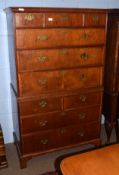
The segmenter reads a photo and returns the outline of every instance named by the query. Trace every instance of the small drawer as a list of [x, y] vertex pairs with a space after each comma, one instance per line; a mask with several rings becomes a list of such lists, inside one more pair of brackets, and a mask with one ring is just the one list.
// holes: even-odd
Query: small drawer
[[19, 27], [24, 28], [30, 27], [28, 28], [33, 27], [43, 27], [43, 14], [41, 13], [16, 13], [15, 16], [15, 22], [16, 28], [21, 28]]
[[[23, 71], [30, 70], [34, 71], [35, 70], [47, 70], [63, 68], [68, 68], [81, 66], [94, 65], [103, 65], [104, 52], [104, 48], [102, 47], [94, 47], [90, 48], [69, 48], [55, 49], [51, 49], [43, 50], [45, 49], [37, 50], [31, 50], [17, 51], [18, 69], [18, 71]], [[75, 58], [74, 56], [75, 54]]]
[[68, 146], [76, 144], [76, 145], [87, 141], [87, 142], [90, 141], [90, 143], [92, 139], [96, 139], [99, 138], [100, 130], [99, 123], [95, 122], [92, 122], [94, 123], [79, 125], [75, 125], [68, 127], [61, 128], [52, 130], [43, 131], [38, 133], [26, 135], [22, 136], [23, 148], [23, 153], [26, 154], [34, 152], [41, 152], [41, 153], [46, 150], [51, 150], [53, 149], [62, 147], [63, 148], [64, 146]]
[[19, 49], [25, 49], [52, 48], [60, 47], [80, 46], [85, 46], [96, 45], [101, 44], [101, 45], [105, 43], [105, 28], [94, 28], [86, 29], [88, 28], [82, 29], [70, 29], [66, 28], [64, 29], [24, 29], [26, 30], [21, 29], [17, 29], [16, 32], [16, 48]]
[[83, 22], [83, 18], [82, 14], [78, 13], [46, 13], [45, 16], [45, 26], [48, 27], [67, 27], [78, 26], [82, 26]]
[[19, 102], [19, 106], [20, 116], [25, 115], [27, 115], [41, 113], [55, 111], [60, 111], [61, 109], [61, 98], [55, 98], [51, 97], [53, 98], [43, 98], [31, 100], [27, 100], [21, 101]]
[[85, 106], [97, 104], [101, 104], [102, 100], [102, 92], [92, 92], [88, 93], [81, 93], [77, 95], [73, 96], [70, 96], [64, 97], [64, 109], [66, 109], [79, 108]]
[[92, 107], [82, 108], [76, 110], [64, 111], [60, 112], [56, 112], [44, 114], [39, 114], [25, 117], [21, 116], [21, 128], [22, 134], [27, 133], [32, 133], [42, 130], [40, 131], [48, 129], [53, 129], [66, 126], [77, 124], [92, 122], [93, 121], [97, 121], [97, 123], [100, 119], [100, 115], [101, 107], [102, 106], [96, 105]]
[[84, 26], [105, 26], [106, 24], [106, 14], [98, 13], [85, 13], [84, 22]]
[[91, 68], [85, 68], [75, 69], [64, 71], [64, 77], [63, 81], [64, 89], [68, 90], [73, 89], [88, 88], [97, 87], [101, 87], [102, 85], [102, 78], [103, 68], [101, 67], [95, 67]]
[[29, 96], [36, 95], [41, 92], [48, 92], [52, 91], [61, 90], [62, 86], [62, 76], [60, 71], [56, 71], [52, 72], [48, 71], [50, 72], [33, 72], [21, 73], [18, 75], [19, 79], [19, 85], [20, 83], [19, 92], [20, 96]]

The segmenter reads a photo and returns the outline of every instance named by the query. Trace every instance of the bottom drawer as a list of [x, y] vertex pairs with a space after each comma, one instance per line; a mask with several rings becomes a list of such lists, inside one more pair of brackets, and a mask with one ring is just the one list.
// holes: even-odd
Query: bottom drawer
[[65, 127], [57, 129], [44, 131], [37, 133], [33, 134], [29, 134], [22, 136], [23, 153], [26, 154], [31, 153], [40, 152], [57, 148], [74, 144], [78, 144], [83, 142], [98, 138], [99, 136], [100, 129], [99, 124], [98, 122], [94, 122], [89, 124], [75, 125], [69, 127]]

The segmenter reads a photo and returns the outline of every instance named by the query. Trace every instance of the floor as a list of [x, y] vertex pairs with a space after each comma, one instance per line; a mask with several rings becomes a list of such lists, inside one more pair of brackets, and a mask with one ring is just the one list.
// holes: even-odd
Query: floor
[[[0, 171], [0, 175], [35, 175], [39, 175], [48, 171], [52, 171], [55, 170], [55, 160], [59, 157], [63, 155], [67, 155], [67, 154], [79, 152], [83, 150], [85, 150], [92, 147], [92, 145], [87, 145], [76, 148], [71, 149], [66, 151], [61, 151], [50, 153], [46, 155], [41, 156], [33, 158], [27, 163], [27, 168], [23, 169], [20, 169], [19, 162], [15, 146], [14, 144], [7, 144], [6, 147], [6, 152], [8, 163], [8, 168], [2, 169]], [[105, 130], [103, 125], [102, 128], [101, 136], [102, 140], [102, 144], [105, 144], [106, 142], [106, 135]], [[115, 142], [115, 131], [113, 131], [111, 137], [111, 142]]]

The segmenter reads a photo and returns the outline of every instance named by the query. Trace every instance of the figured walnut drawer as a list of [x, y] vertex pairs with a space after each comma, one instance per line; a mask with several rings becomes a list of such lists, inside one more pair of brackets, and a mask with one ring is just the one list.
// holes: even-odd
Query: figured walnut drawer
[[[35, 70], [45, 70], [63, 68], [68, 68], [81, 66], [94, 65], [103, 65], [104, 49], [103, 47], [96, 47], [90, 48], [69, 48], [55, 49], [51, 49], [43, 50], [45, 49], [39, 50], [31, 50], [17, 51], [18, 69], [18, 71]], [[75, 54], [75, 58], [74, 56]]]
[[80, 46], [91, 45], [104, 44], [105, 42], [105, 29], [103, 28], [97, 28], [99, 29], [92, 28], [88, 29], [84, 28], [86, 29], [24, 29], [26, 30], [21, 29], [17, 29], [16, 32], [16, 48], [19, 49], [29, 49], [44, 48], [48, 48], [64, 46]]
[[33, 132], [42, 130], [58, 128], [60, 127], [72, 125], [76, 124], [86, 123], [94, 121], [99, 121], [100, 115], [100, 105], [96, 105], [94, 106], [86, 107], [75, 110], [65, 111], [60, 112], [56, 112], [44, 114], [39, 114], [31, 116], [23, 117], [21, 115], [21, 129], [23, 134], [26, 133], [33, 133]]
[[48, 27], [65, 27], [78, 26], [82, 26], [83, 24], [83, 15], [80, 13], [46, 13], [45, 16], [45, 26]]
[[83, 142], [90, 141], [91, 139], [95, 139], [99, 137], [99, 123], [95, 122], [88, 124], [75, 125], [67, 127], [52, 130], [48, 130], [33, 134], [26, 135], [22, 136], [22, 139], [23, 153], [26, 154], [34, 152], [41, 152], [47, 150], [54, 149], [60, 147], [68, 146], [70, 145], [79, 144]]
[[16, 27], [19, 27], [17, 28], [21, 27], [25, 28], [32, 27], [43, 27], [43, 14], [41, 13], [16, 13], [15, 16], [15, 23]]
[[51, 97], [53, 98], [43, 98], [39, 99], [29, 100], [20, 101], [19, 104], [19, 109], [21, 117], [23, 115], [27, 115], [41, 113], [55, 111], [60, 111], [61, 109], [61, 99], [59, 98], [55, 98]]
[[99, 68], [94, 67], [92, 68], [84, 68], [69, 70], [70, 71], [66, 70], [65, 69], [64, 74], [63, 81], [64, 89], [68, 90], [69, 89], [73, 89], [86, 88], [97, 87], [102, 86], [102, 74], [103, 70], [102, 67], [97, 67]]
[[78, 95], [72, 96], [70, 96], [64, 97], [64, 109], [68, 109], [77, 108], [84, 106], [97, 104], [101, 104], [102, 100], [102, 92], [91, 92], [87, 93], [82, 93]]
[[33, 72], [23, 73], [19, 74], [20, 93], [20, 96], [28, 95], [32, 96], [30, 95], [36, 95], [40, 92], [43, 92], [57, 90], [61, 90], [62, 86], [62, 73], [59, 71], [49, 71], [47, 72]]
[[106, 14], [100, 13], [85, 13], [84, 16], [84, 26], [105, 26], [106, 24]]
[[102, 86], [102, 74], [103, 70], [102, 67], [97, 67], [99, 68], [92, 67], [94, 68], [86, 68], [67, 70], [54, 71], [40, 72], [36, 72], [20, 73], [19, 76], [19, 82], [20, 86], [19, 91], [20, 96], [27, 96], [36, 95], [41, 92], [47, 92], [65, 90], [85, 88], [98, 87]]

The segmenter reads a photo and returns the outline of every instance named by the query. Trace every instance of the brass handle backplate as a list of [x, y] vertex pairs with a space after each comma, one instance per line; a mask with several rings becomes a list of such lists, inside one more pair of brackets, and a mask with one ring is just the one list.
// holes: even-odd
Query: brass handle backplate
[[48, 143], [48, 139], [44, 139], [40, 140], [41, 145], [42, 144], [45, 145]]
[[46, 35], [38, 35], [37, 38], [37, 40], [41, 41], [45, 41], [48, 40], [48, 36]]
[[80, 80], [82, 81], [86, 80], [86, 76], [83, 74], [80, 75]]
[[84, 102], [85, 102], [87, 97], [85, 95], [81, 95], [80, 98], [81, 101]]
[[48, 57], [46, 56], [39, 56], [38, 59], [39, 62], [43, 63], [47, 61], [48, 61]]
[[80, 58], [84, 60], [87, 59], [88, 59], [89, 56], [87, 55], [89, 54], [83, 53], [81, 55], [80, 53]]
[[92, 18], [94, 22], [94, 23], [98, 23], [99, 21], [99, 17], [95, 15], [95, 16], [92, 17]]
[[87, 40], [89, 37], [90, 36], [86, 33], [85, 33], [80, 37], [84, 40]]
[[42, 127], [47, 125], [48, 121], [46, 120], [42, 121], [39, 122], [40, 126], [42, 126]]
[[35, 19], [34, 15], [30, 14], [27, 15], [23, 18], [27, 21], [29, 21], [29, 22], [34, 20]]
[[62, 21], [66, 21], [69, 20], [69, 16], [66, 14], [64, 14], [60, 16], [60, 18]]
[[45, 108], [47, 105], [47, 101], [43, 100], [42, 99], [39, 103], [39, 105], [41, 108]]
[[79, 118], [82, 119], [84, 119], [86, 117], [86, 113], [82, 112], [79, 114]]

